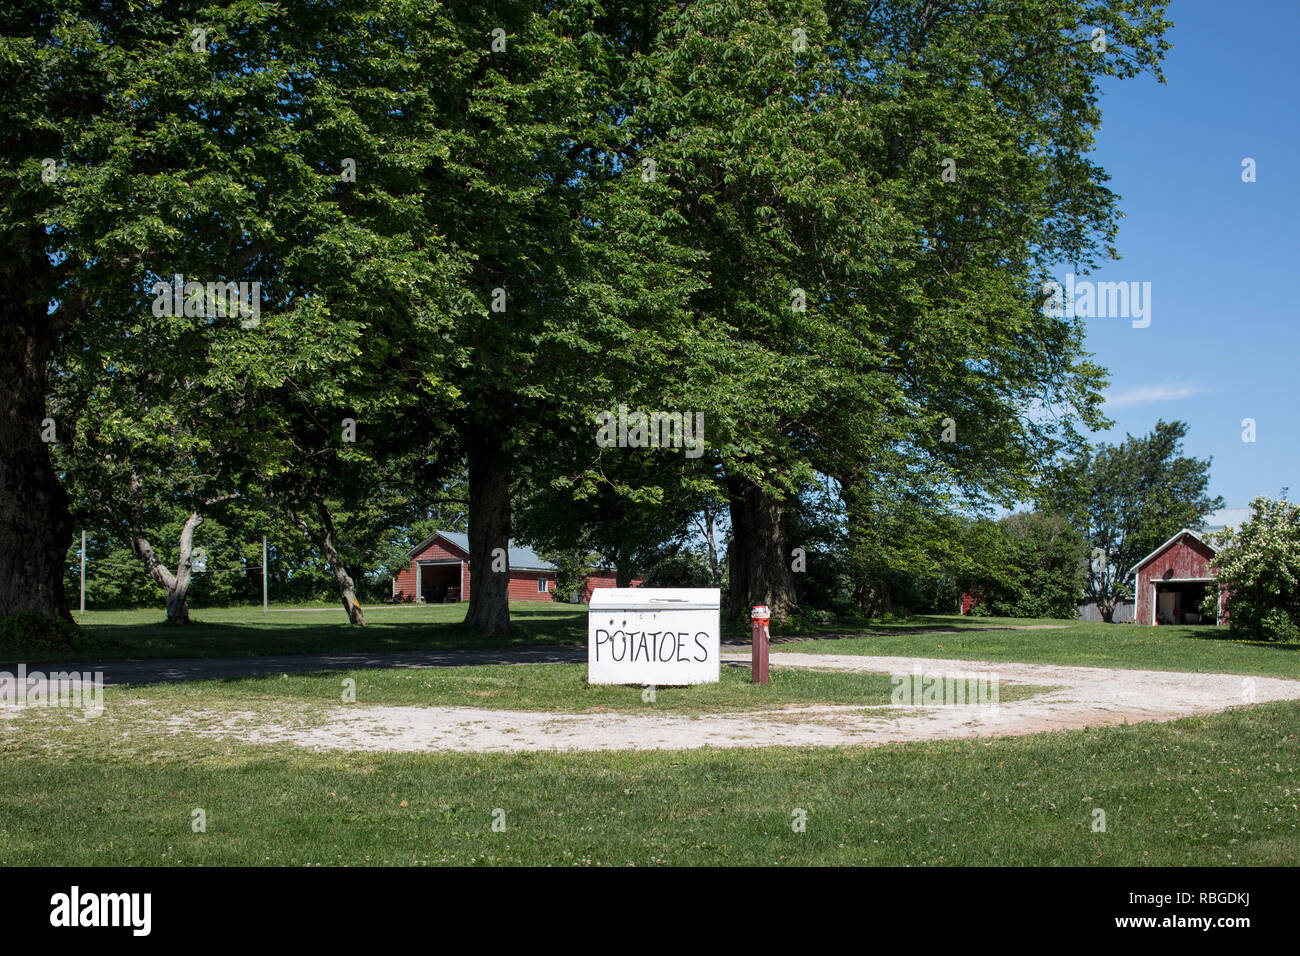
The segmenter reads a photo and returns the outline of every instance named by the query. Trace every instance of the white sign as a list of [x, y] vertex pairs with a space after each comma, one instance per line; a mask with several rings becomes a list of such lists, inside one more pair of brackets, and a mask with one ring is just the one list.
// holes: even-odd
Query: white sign
[[668, 686], [719, 682], [720, 672], [720, 589], [598, 588], [593, 592], [589, 610], [588, 660], [590, 684], [630, 684]]

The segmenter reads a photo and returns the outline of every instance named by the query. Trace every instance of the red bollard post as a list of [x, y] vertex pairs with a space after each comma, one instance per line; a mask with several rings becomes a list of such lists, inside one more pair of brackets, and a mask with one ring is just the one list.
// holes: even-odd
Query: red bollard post
[[768, 684], [769, 633], [770, 611], [767, 606], [753, 606], [751, 610], [752, 631], [751, 670], [751, 684]]

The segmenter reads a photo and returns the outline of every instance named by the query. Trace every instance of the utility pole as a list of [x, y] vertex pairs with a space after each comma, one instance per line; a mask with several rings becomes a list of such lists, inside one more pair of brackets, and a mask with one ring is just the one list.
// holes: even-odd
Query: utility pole
[[264, 615], [268, 613], [268, 588], [267, 565], [267, 546], [266, 535], [263, 535], [262, 564], [263, 604], [263, 609]]

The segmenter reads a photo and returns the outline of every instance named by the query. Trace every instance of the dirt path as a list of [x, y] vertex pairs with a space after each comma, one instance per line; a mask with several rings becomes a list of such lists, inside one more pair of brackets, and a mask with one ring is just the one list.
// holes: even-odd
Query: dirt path
[[[876, 745], [893, 742], [1010, 735], [1148, 721], [1164, 721], [1259, 702], [1300, 699], [1300, 681], [1260, 677], [894, 657], [773, 653], [770, 662], [777, 667], [949, 677], [996, 679], [1001, 684], [1029, 684], [1054, 687], [1050, 692], [993, 707], [977, 704], [928, 706], [901, 704], [866, 709], [840, 706], [797, 707], [778, 711], [684, 716], [627, 713], [575, 714], [436, 706], [339, 706], [325, 724], [309, 728], [278, 725], [250, 712], [213, 722], [211, 714], [168, 720], [169, 729], [260, 742], [286, 741], [315, 750], [503, 752], [685, 749], [719, 747]], [[723, 654], [723, 660], [748, 661], [748, 654]]]

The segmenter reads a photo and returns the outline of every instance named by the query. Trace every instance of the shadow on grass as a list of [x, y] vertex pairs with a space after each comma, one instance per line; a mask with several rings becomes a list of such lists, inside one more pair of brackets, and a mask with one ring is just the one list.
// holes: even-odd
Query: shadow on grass
[[586, 641], [585, 606], [543, 605], [533, 608], [511, 606], [512, 633], [507, 637], [485, 637], [463, 623], [463, 609], [454, 609], [455, 620], [442, 619], [441, 609], [421, 608], [377, 609], [364, 628], [350, 626], [341, 610], [312, 609], [299, 615], [283, 613], [262, 614], [258, 608], [235, 620], [204, 620], [205, 614], [228, 617], [239, 613], [239, 609], [195, 609], [190, 625], [169, 625], [149, 612], [100, 613], [82, 624], [82, 639], [76, 650], [55, 652], [48, 649], [7, 649], [0, 652], [0, 663], [175, 658], [235, 657], [293, 654], [507, 648], [571, 644]]
[[1186, 633], [1179, 636], [1189, 639], [1237, 645], [1268, 648], [1285, 651], [1295, 651], [1300, 650], [1300, 642], [1271, 641], [1260, 639], [1233, 636], [1231, 631], [1226, 628], [1221, 629], [1207, 626], [1194, 628], [1191, 633]]

